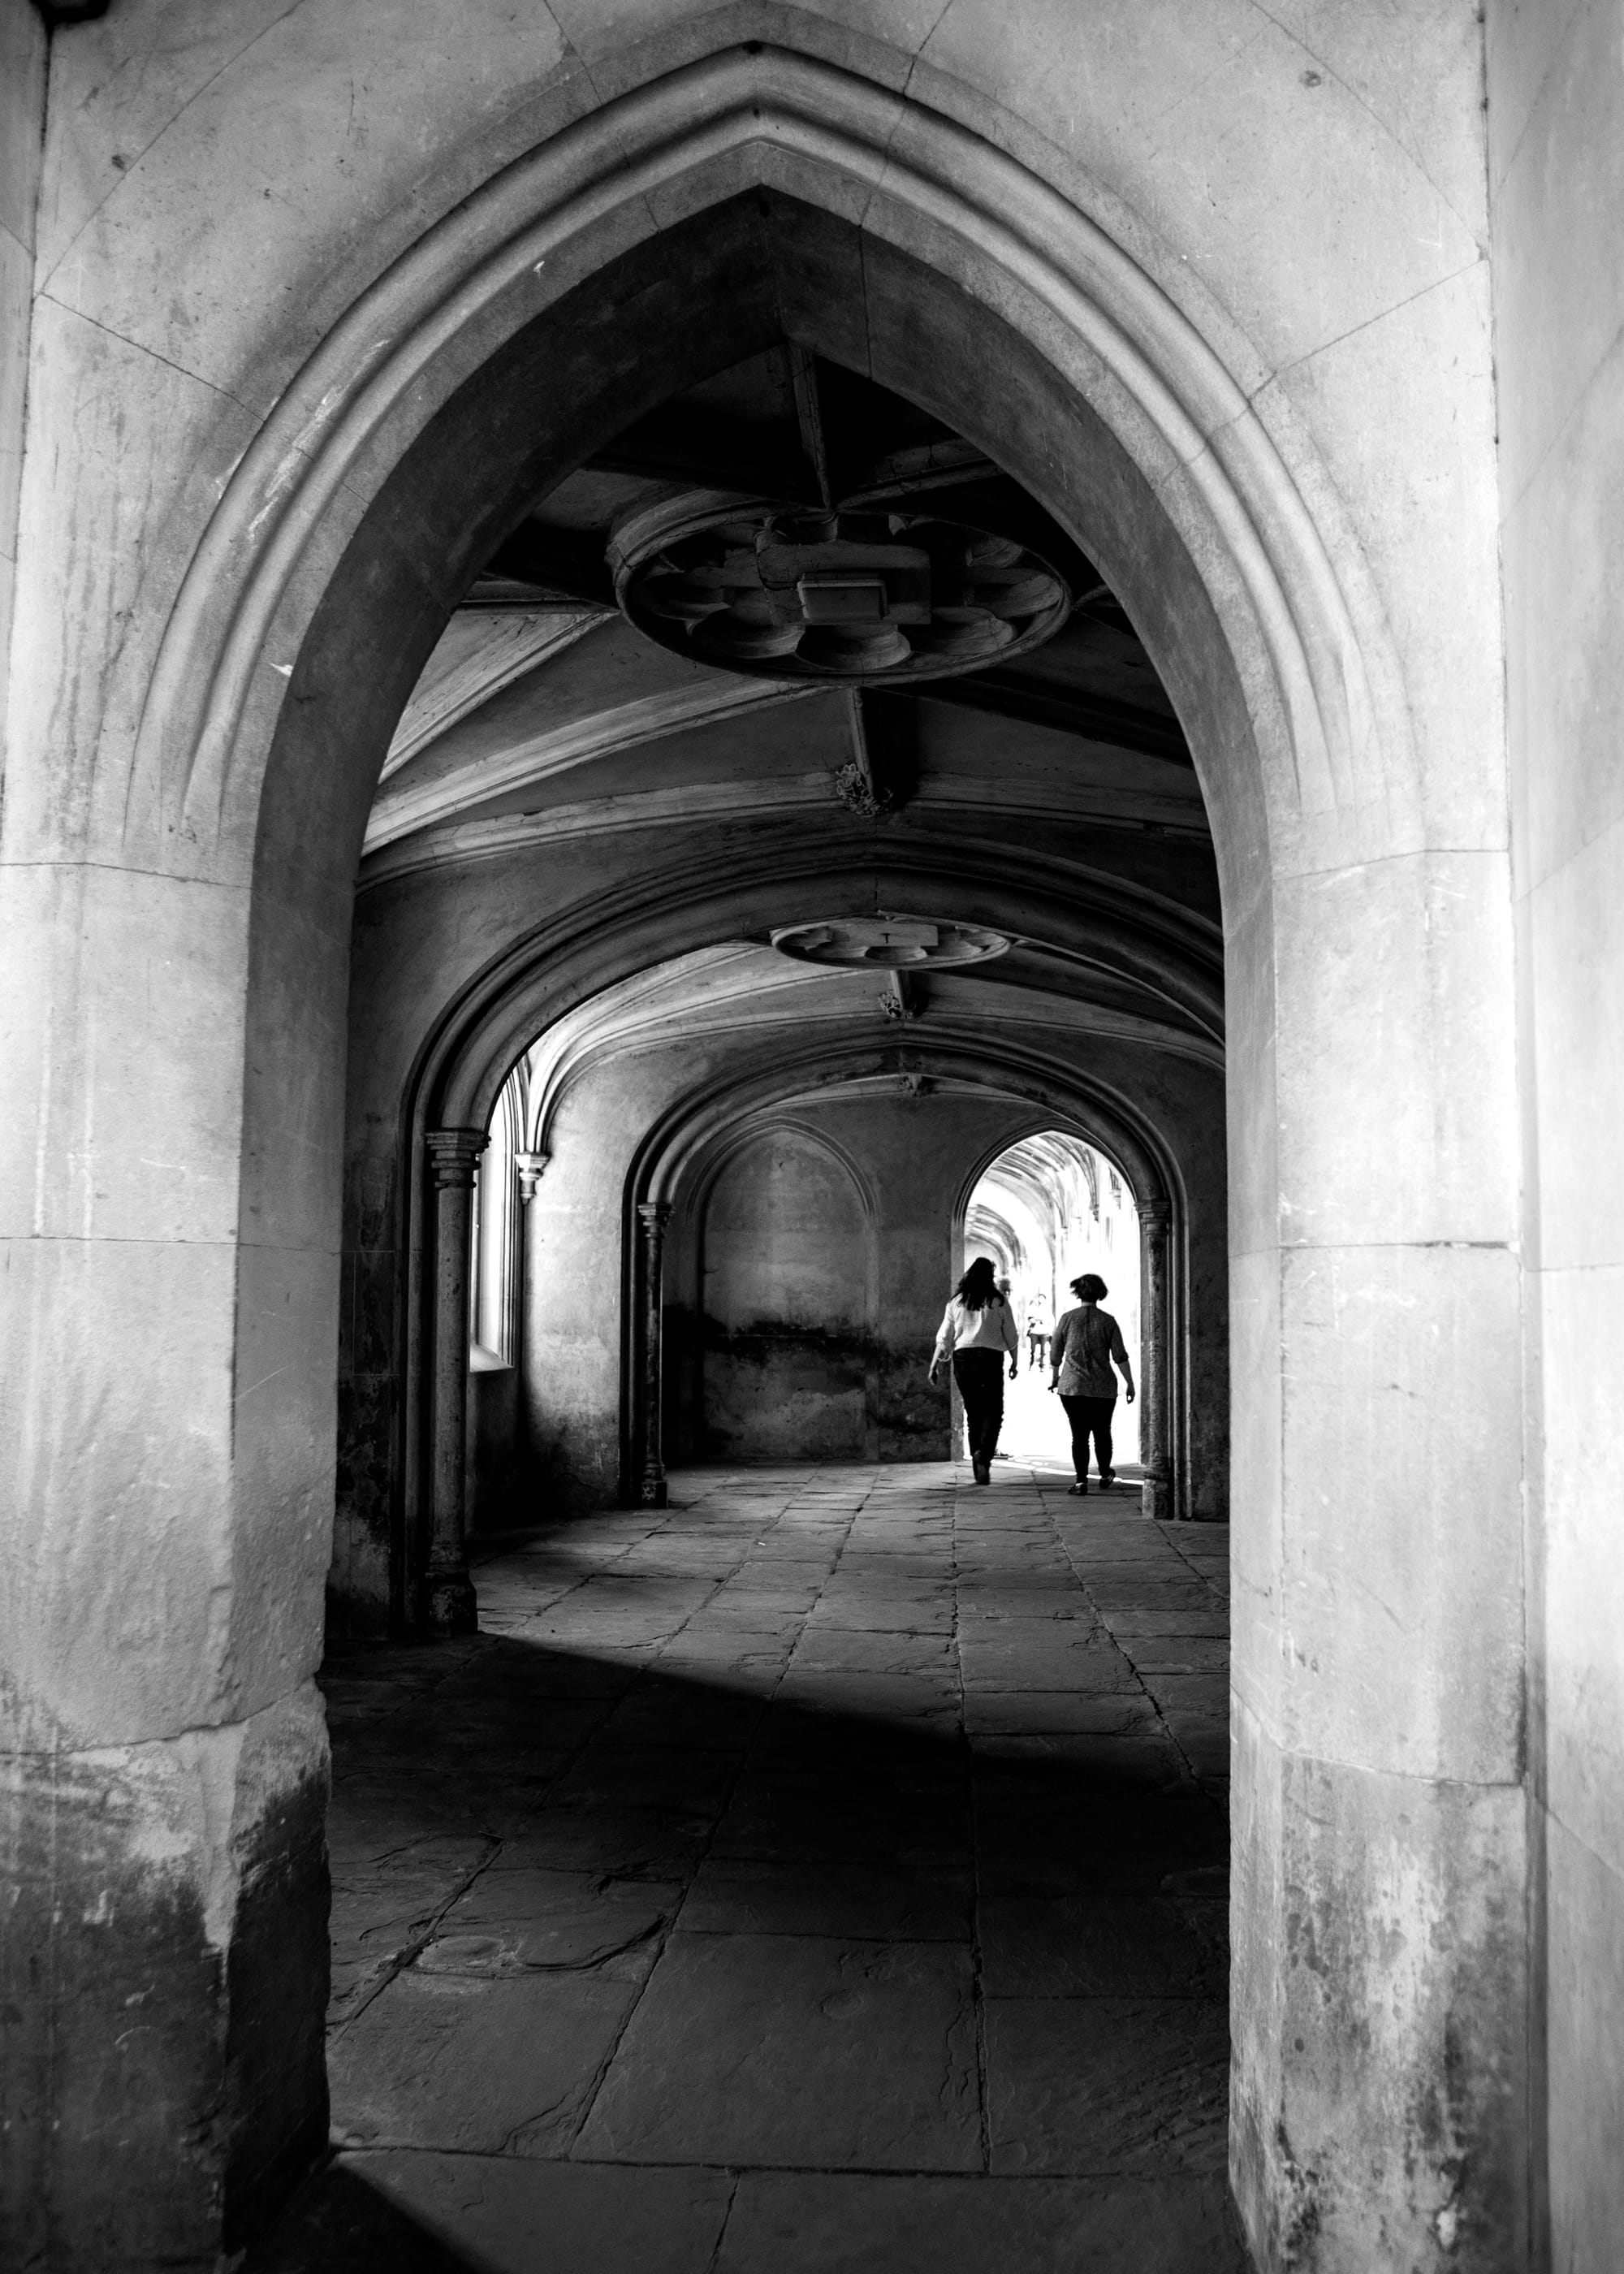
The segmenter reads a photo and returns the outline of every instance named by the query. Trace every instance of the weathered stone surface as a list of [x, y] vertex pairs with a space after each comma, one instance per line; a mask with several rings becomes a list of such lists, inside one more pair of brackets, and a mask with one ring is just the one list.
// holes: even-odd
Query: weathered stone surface
[[400, 1975], [333, 2038], [329, 2051], [335, 2139], [346, 2145], [438, 2146], [484, 2154], [559, 2154], [567, 2150], [590, 2101], [592, 2085], [637, 1998], [647, 1961], [622, 1960], [616, 1969], [513, 1972], [493, 1979], [484, 1974], [408, 1971]]
[[[82, 1749], [167, 1741], [270, 1706], [311, 1665], [329, 1495], [345, 937], [356, 847], [393, 722], [466, 576], [528, 498], [665, 390], [778, 340], [786, 322], [991, 440], [1118, 582], [1171, 689], [1211, 802], [1228, 960], [1242, 1465], [1243, 1694], [1276, 1742], [1327, 1767], [1414, 1773], [1402, 1739], [1444, 1781], [1508, 1786], [1544, 1728], [1500, 1660], [1538, 1631], [1507, 1344], [1547, 1308], [1515, 1283], [1550, 1261], [1553, 1323], [1608, 1348], [1612, 1313], [1579, 1285], [1596, 1253], [1541, 1257], [1538, 1234], [1594, 1207], [1613, 934], [1611, 14], [1603, 7], [1492, 10], [1491, 168], [1484, 167], [1483, 35], [1473, 10], [1252, 11], [1154, 0], [1079, 38], [1073, 10], [688, 6], [182, 12], [133, 0], [53, 42], [37, 270], [8, 160], [4, 211], [34, 278], [16, 636], [8, 643], [4, 1223], [24, 1326], [5, 1366], [5, 1442], [19, 1450], [9, 1666]], [[363, 918], [354, 1103], [371, 1147], [400, 1120], [407, 1067], [449, 1003], [561, 901], [560, 864], [485, 858], [488, 893], [402, 889], [392, 925]], [[619, 1168], [582, 1204], [579, 1337], [562, 1334], [553, 1471], [582, 1494], [610, 1493], [618, 1455]], [[1509, 1138], [1519, 984], [1512, 967], [1485, 189], [1494, 191], [1516, 841], [1539, 906], [1524, 926], [1529, 1161]], [[1616, 1688], [1604, 1634], [1559, 1665], [1553, 1766], [1575, 1836], [1616, 1862], [1590, 1778]], [[1553, 1601], [1604, 1600], [1590, 1544], [1607, 1532], [1590, 1415], [1555, 1404], [1553, 1503], [1571, 1512]], [[500, 308], [480, 302], [481, 245], [447, 243], [511, 192], [526, 227], [596, 166], [614, 217], [516, 255]], [[1341, 1364], [1317, 1294], [1373, 1284], [1407, 1306], [1404, 1378]], [[1418, 1371], [1446, 1427], [1427, 1523], [1371, 1459]], [[920, 856], [918, 880], [991, 920], [975, 876], [945, 859], [991, 841], [991, 795], [892, 837]], [[1180, 904], [1150, 831], [1092, 825], [1085, 862], [1167, 910]], [[687, 825], [704, 892], [774, 825], [725, 799]], [[818, 817], [854, 889], [877, 906], [874, 840], [845, 816]], [[125, 1552], [96, 1600], [118, 1647], [62, 1608], [89, 1552]], [[204, 621], [167, 674], [153, 672], [186, 562]], [[241, 728], [211, 740], [189, 708], [199, 689], [245, 682]], [[263, 528], [231, 477], [267, 416]], [[580, 857], [583, 904], [658, 833]], [[824, 100], [757, 132], [795, 63]], [[1038, 805], [1014, 821], [1029, 870], [1063, 827]], [[736, 937], [738, 908], [626, 966]], [[380, 966], [410, 1009], [388, 1035], [369, 1019]], [[628, 159], [630, 121], [654, 111], [652, 185]], [[1065, 1040], [1100, 1064], [1144, 1051], [1118, 1034]], [[19, 459], [22, 389], [5, 388], [4, 463]], [[384, 1559], [353, 1555], [342, 1576], [376, 1596]], [[619, 753], [604, 805], [647, 789]], [[1396, 1185], [1380, 1172], [1397, 1131], [1413, 1149]], [[423, 316], [457, 305], [436, 358]]]
[[670, 1923], [682, 1898], [680, 1883], [607, 1879], [596, 1876], [510, 1865], [483, 1873], [439, 1918], [436, 1931], [416, 1960], [419, 1972], [495, 1974], [529, 1969], [598, 1968], [608, 1959], [635, 1952]]
[[966, 1693], [966, 1728], [976, 1737], [1026, 1733], [1126, 1736], [1141, 1729], [1154, 1718], [1154, 1706], [1142, 1690], [1124, 1685], [1116, 1690], [1078, 1692], [1064, 1690], [976, 1690]]
[[1082, 2174], [1153, 2169], [1219, 2172], [1225, 2168], [1229, 2053], [1227, 2014], [1222, 2000], [1161, 1996], [1147, 1999], [1094, 1996], [1071, 2000], [989, 1998], [987, 2007], [989, 2116], [994, 2170], [1040, 2170]]
[[380, 1834], [387, 1851], [379, 1856], [349, 1856], [333, 1863], [332, 2003], [335, 2014], [349, 2012], [394, 1970], [427, 1937], [436, 1918], [494, 1852], [494, 1842], [483, 1838], [425, 1838], [395, 1846], [388, 1833], [401, 1830], [398, 1819]]
[[[1006, 2237], [1012, 2266], [1064, 2264], [1083, 2246], [1109, 2267], [1135, 2220], [1170, 2274], [1206, 2274], [1229, 2252], [1214, 2186], [1174, 2172], [1154, 2208], [1124, 2188], [987, 2176], [985, 2127], [1004, 2087], [1000, 2052], [985, 2103], [977, 2041], [997, 2016], [1030, 2090], [1001, 2150], [1036, 2171], [1084, 2168], [1056, 2145], [1071, 2112], [1113, 2170], [1147, 2150], [1175, 2057], [1139, 2014], [1152, 2006], [1208, 2033], [1223, 1977], [1222, 1902], [1161, 1887], [1223, 1856], [1222, 1818], [1160, 1745], [1153, 1799], [1124, 1797], [1139, 1787], [1148, 1699], [1089, 1735], [997, 1736], [1010, 1704], [1063, 1721], [1051, 1691], [980, 1692], [971, 1653], [953, 1650], [951, 1718], [871, 1716], [862, 1662], [809, 1665], [806, 1698], [695, 1678], [669, 1645], [614, 1698], [554, 1696], [551, 1669], [617, 1618], [613, 1593], [585, 1585], [553, 1606], [546, 1646], [477, 1638], [430, 1652], [349, 1652], [340, 1663], [337, 1932], [367, 1969], [357, 1988], [335, 1980], [332, 2065], [337, 2136], [390, 2151], [346, 2150], [282, 2226], [262, 2274], [458, 2263], [526, 2264], [527, 2222], [557, 2218], [559, 2252], [635, 2248], [651, 2266], [752, 2263], [828, 2248], [838, 2207], [873, 2220], [837, 2246], [906, 2265], [928, 2242], [944, 2263]], [[952, 1603], [962, 1638], [998, 1583], [966, 1575], [952, 1511], [922, 1479], [884, 1470], [818, 1473], [779, 1497], [782, 1529], [831, 1530], [846, 1608], [891, 1600], [896, 1566]], [[410, 1837], [421, 1793], [529, 1758], [535, 1716], [575, 1741], [547, 1795], [499, 1838]], [[713, 1473], [683, 1479], [692, 1510], [628, 1536], [605, 1518], [602, 1553], [626, 1588], [691, 1558], [688, 1527], [712, 1509], [718, 1535], [760, 1483]], [[919, 2193], [912, 2225], [893, 2196], [831, 2193], [832, 2182], [879, 2166]], [[997, 1492], [1034, 1540], [1054, 1539], [1042, 1494], [1017, 1472]], [[550, 1555], [540, 1551], [500, 1565], [520, 1626], [527, 1584], [548, 1591]], [[959, 2203], [919, 2174], [955, 2171], [988, 2196]], [[762, 2166], [825, 2165], [780, 2196]], [[592, 1570], [591, 1522], [564, 1533], [583, 1577]], [[1049, 1600], [1082, 1608], [1083, 1552]], [[1102, 2115], [1114, 2032], [1126, 2047], [1116, 2105]], [[1144, 1527], [1148, 1555], [1175, 1562], [1165, 1531]], [[820, 1594], [803, 1589], [796, 1632], [815, 1623]], [[887, 1633], [859, 1624], [834, 1631], [887, 1648]], [[721, 2167], [763, 2183], [754, 2205]]]
[[1129, 1898], [1087, 1894], [1067, 1898], [987, 1896], [980, 1910], [980, 1928], [985, 1988], [989, 1999], [1052, 1997], [1219, 1999], [1227, 1992], [1229, 1954], [1225, 1902], [1192, 1897]]
[[[223, 2224], [237, 2243], [254, 2231], [321, 2145], [327, 2112], [320, 2020], [327, 1987], [326, 1736], [318, 1700], [307, 1691], [245, 1723], [97, 1753], [11, 1757], [0, 1779], [0, 1832], [10, 1892], [0, 1936], [0, 2246], [8, 2263], [110, 2270], [122, 2264], [205, 2263]], [[223, 1864], [213, 1861], [210, 1828], [223, 1829]], [[42, 2132], [38, 2113], [56, 2105], [61, 2121]]]
[[718, 2274], [751, 2274], [767, 2266], [796, 2274], [980, 2274], [991, 2267], [1031, 2269], [1033, 2274], [1071, 2274], [1083, 2248], [1092, 2274], [1248, 2274], [1248, 2258], [1221, 2186], [1211, 2179], [1167, 2175], [1155, 2181], [898, 2180], [870, 2175], [750, 2173], [743, 2179], [718, 2258]]
[[680, 1926], [683, 1932], [826, 1935], [840, 1940], [969, 1941], [974, 1905], [973, 1872], [966, 1866], [870, 1863], [859, 1864], [764, 1862], [715, 1856], [702, 1865], [683, 1906]]
[[972, 1970], [968, 1948], [944, 1943], [866, 1942], [740, 1934], [676, 1937], [661, 1959], [579, 2140], [586, 2157], [714, 2163], [861, 2163], [882, 2168], [976, 2170], [981, 2162]]

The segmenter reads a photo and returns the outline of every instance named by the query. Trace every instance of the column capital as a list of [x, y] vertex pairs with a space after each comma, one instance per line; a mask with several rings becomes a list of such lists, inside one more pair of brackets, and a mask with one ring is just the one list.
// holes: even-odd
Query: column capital
[[425, 1140], [433, 1164], [436, 1186], [441, 1189], [468, 1188], [472, 1186], [478, 1158], [489, 1143], [488, 1133], [482, 1130], [466, 1127], [448, 1127], [426, 1131]]
[[1142, 1230], [1152, 1238], [1166, 1236], [1170, 1230], [1172, 1211], [1170, 1201], [1164, 1198], [1146, 1200], [1139, 1205], [1139, 1215]]
[[638, 1216], [646, 1229], [651, 1235], [662, 1231], [672, 1216], [672, 1203], [665, 1201], [643, 1201], [636, 1204]]
[[552, 1157], [546, 1150], [516, 1151], [514, 1156], [519, 1178], [521, 1200], [527, 1203], [535, 1198], [541, 1178]]

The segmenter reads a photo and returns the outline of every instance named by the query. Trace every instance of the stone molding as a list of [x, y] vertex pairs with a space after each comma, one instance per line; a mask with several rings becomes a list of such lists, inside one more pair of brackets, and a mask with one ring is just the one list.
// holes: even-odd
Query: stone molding
[[472, 1187], [479, 1158], [489, 1144], [488, 1133], [477, 1128], [453, 1126], [432, 1129], [425, 1132], [425, 1141], [432, 1161], [435, 1186], [440, 1190]]
[[[445, 1113], [473, 1121], [493, 1107], [500, 1075], [543, 1028], [568, 1017], [619, 980], [715, 943], [714, 861], [708, 853], [686, 859], [654, 878], [644, 874], [519, 941], [464, 1000], [457, 1025], [445, 1030], [425, 1075]], [[1163, 995], [1222, 1047], [1222, 940], [1216, 927], [1116, 880], [1085, 896], [1074, 870], [1048, 864], [1043, 856], [979, 847], [974, 859], [949, 842], [914, 843], [900, 836], [862, 872], [876, 893], [898, 905], [927, 890], [940, 895], [962, 881], [995, 922], [1006, 921], [1004, 908], [988, 904], [993, 894], [1007, 894], [1011, 935], [1086, 959]], [[816, 885], [823, 912], [853, 876], [851, 848], [819, 832], [798, 846], [768, 845], [748, 868], [741, 858], [732, 869], [724, 917], [727, 937], [766, 935], [781, 917], [790, 891]], [[571, 967], [570, 1000], [560, 1000], [560, 973]]]
[[[831, 776], [822, 768], [796, 776], [773, 776], [755, 789], [748, 781], [692, 784], [594, 799], [528, 813], [434, 823], [366, 855], [357, 890], [362, 893], [402, 877], [570, 840], [756, 814], [779, 819], [790, 808], [821, 813], [827, 809]], [[1190, 803], [1154, 794], [1113, 793], [1096, 810], [1074, 804], [1073, 813], [1110, 827], [1131, 829], [1150, 821], [1163, 835], [1209, 842], [1205, 816], [1194, 823]], [[1007, 792], [996, 779], [978, 785], [973, 798], [948, 781], [932, 787], [932, 805], [974, 813], [987, 809], [1048, 825], [1053, 819], [1052, 805]]]
[[632, 1171], [631, 1189], [663, 1201], [677, 1192], [691, 1164], [748, 1117], [777, 1112], [793, 1103], [830, 1094], [837, 1070], [853, 1078], [869, 1078], [894, 1091], [898, 1075], [911, 1073], [940, 1083], [964, 1080], [989, 1094], [1029, 1105], [1049, 1125], [1063, 1125], [1120, 1163], [1138, 1193], [1165, 1193], [1174, 1171], [1161, 1135], [1137, 1109], [1071, 1065], [1034, 1062], [1002, 1043], [974, 1048], [934, 1028], [928, 1035], [911, 1034], [906, 1045], [852, 1034], [838, 1050], [793, 1043], [765, 1054], [752, 1068], [738, 1067], [680, 1099], [647, 1133]]
[[[309, 359], [239, 461], [199, 544], [160, 640], [132, 754], [135, 778], [232, 869], [252, 856], [252, 817], [281, 699], [267, 706], [261, 667], [274, 629], [278, 653], [294, 653], [328, 575], [323, 544], [335, 513], [347, 523], [463, 379], [568, 287], [597, 242], [608, 248], [756, 183], [844, 212], [861, 184], [864, 230], [900, 247], [945, 236], [966, 283], [1054, 358], [1057, 340], [1075, 343], [1071, 375], [1156, 489], [1195, 552], [1222, 553], [1229, 573], [1209, 588], [1232, 647], [1274, 682], [1275, 714], [1259, 689], [1253, 718], [1273, 744], [1265, 762], [1270, 802], [1317, 811], [1346, 803], [1375, 776], [1410, 785], [1410, 723], [1387, 622], [1336, 494], [1284, 400], [1269, 405], [1272, 433], [1249, 389], [1165, 287], [1079, 204], [1074, 169], [1064, 192], [1041, 173], [945, 114], [829, 64], [767, 45], [728, 48], [609, 102], [500, 173], [436, 224], [359, 297]], [[131, 783], [125, 814], [149, 805]]]
[[521, 1201], [527, 1204], [536, 1198], [541, 1179], [551, 1160], [550, 1152], [544, 1150], [516, 1151], [514, 1159], [519, 1180]]
[[447, 630], [463, 624], [476, 614], [484, 636], [470, 653], [436, 676], [433, 672], [437, 649], [401, 717], [380, 771], [380, 782], [386, 782], [461, 720], [510, 685], [561, 653], [611, 619], [598, 610], [576, 612], [539, 609], [523, 611], [458, 611]]
[[446, 821], [475, 801], [485, 802], [536, 784], [613, 752], [828, 690], [818, 683], [786, 686], [755, 680], [727, 681], [716, 674], [698, 685], [680, 686], [586, 715], [515, 745], [494, 758], [485, 757], [457, 766], [430, 782], [413, 785], [408, 773], [398, 786], [380, 791], [369, 817], [362, 848], [368, 857], [405, 837]]

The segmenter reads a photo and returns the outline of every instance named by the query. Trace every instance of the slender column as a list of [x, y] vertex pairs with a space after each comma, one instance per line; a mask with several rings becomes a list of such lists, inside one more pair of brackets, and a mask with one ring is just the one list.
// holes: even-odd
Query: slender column
[[641, 1406], [636, 1439], [642, 1456], [637, 1496], [642, 1505], [664, 1509], [667, 1504], [667, 1485], [661, 1454], [663, 1303], [663, 1242], [672, 1208], [665, 1202], [642, 1202], [636, 1208], [641, 1226], [639, 1276], [641, 1347], [637, 1389]]
[[1171, 1311], [1169, 1297], [1171, 1207], [1166, 1200], [1152, 1200], [1140, 1205], [1141, 1256], [1141, 1440], [1144, 1472], [1143, 1503], [1146, 1513], [1163, 1522], [1176, 1517], [1169, 1404]]
[[426, 1140], [433, 1161], [435, 1192], [435, 1260], [430, 1468], [432, 1530], [428, 1566], [422, 1589], [422, 1622], [430, 1633], [442, 1635], [475, 1631], [477, 1606], [466, 1563], [467, 1434], [471, 1195], [477, 1160], [489, 1141], [485, 1132], [470, 1128], [429, 1130]]

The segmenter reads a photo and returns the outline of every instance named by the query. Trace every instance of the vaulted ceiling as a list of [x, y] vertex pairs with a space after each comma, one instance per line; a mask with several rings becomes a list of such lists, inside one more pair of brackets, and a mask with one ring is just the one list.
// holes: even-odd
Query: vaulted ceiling
[[1049, 1033], [1049, 1047], [1073, 1057], [1102, 1035], [1219, 1065], [1222, 1001], [1218, 893], [1205, 807], [1180, 726], [1149, 657], [1105, 582], [1073, 539], [985, 455], [892, 392], [787, 344], [756, 357], [672, 399], [537, 500], [475, 580], [433, 652], [395, 732], [371, 815], [361, 874], [363, 893], [417, 871], [635, 832], [641, 860], [650, 825], [726, 833], [746, 825], [796, 836], [858, 828], [879, 855], [906, 840], [927, 870], [939, 853], [944, 881], [918, 917], [956, 915], [948, 874], [982, 855], [1017, 892], [1025, 872], [1052, 905], [1073, 896], [1086, 937], [1018, 924], [994, 960], [906, 971], [786, 961], [757, 926], [661, 961], [572, 1015], [541, 1052], [539, 1097], [594, 1055], [724, 1030], [758, 1046], [765, 1030], [927, 1029], [936, 1037]]

